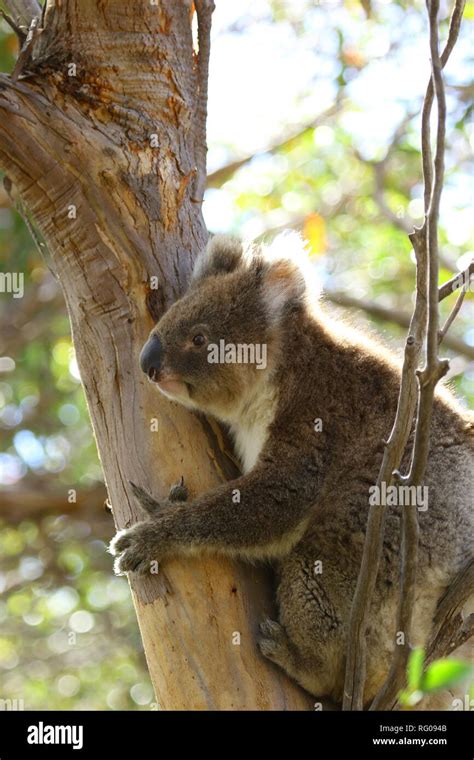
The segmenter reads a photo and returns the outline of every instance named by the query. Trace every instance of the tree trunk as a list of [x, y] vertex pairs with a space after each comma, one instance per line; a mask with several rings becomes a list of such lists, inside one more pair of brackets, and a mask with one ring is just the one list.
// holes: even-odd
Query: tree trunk
[[[160, 498], [183, 475], [192, 497], [236, 472], [217, 425], [199, 419], [159, 395], [138, 369], [138, 354], [155, 319], [185, 290], [194, 257], [207, 240], [200, 207], [205, 179], [205, 123], [211, 3], [197, 0], [200, 52], [194, 52], [191, 25], [194, 6], [187, 0], [136, 1], [48, 0], [44, 18], [39, 21], [20, 57], [13, 77], [0, 77], [0, 161], [14, 190], [45, 239], [67, 303], [75, 349], [109, 495], [118, 529], [142, 518], [127, 482], [133, 480]], [[271, 587], [265, 571], [218, 559], [181, 559], [167, 563], [159, 577], [129, 578], [150, 672], [159, 706], [165, 709], [308, 709], [312, 700], [259, 655], [255, 645], [257, 624], [264, 613], [271, 612]], [[158, 276], [159, 287], [154, 290], [152, 276]]]

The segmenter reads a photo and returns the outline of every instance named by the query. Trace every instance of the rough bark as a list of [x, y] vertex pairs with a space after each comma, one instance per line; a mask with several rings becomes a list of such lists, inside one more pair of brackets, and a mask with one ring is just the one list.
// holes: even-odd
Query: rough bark
[[[141, 517], [127, 481], [134, 480], [160, 498], [183, 475], [192, 495], [210, 487], [234, 472], [234, 464], [225, 453], [219, 429], [159, 397], [138, 371], [137, 356], [155, 318], [185, 290], [194, 257], [208, 237], [201, 216], [206, 63], [194, 52], [191, 29], [192, 5], [188, 0], [124, 3], [120, 0], [67, 0], [50, 2], [21, 54], [13, 77], [0, 78], [0, 163], [47, 243], [67, 304], [76, 352], [116, 526], [123, 529]], [[306, 709], [312, 701], [282, 674], [261, 659], [254, 644], [258, 619], [271, 609], [270, 584], [264, 571], [216, 559], [170, 561], [158, 578], [131, 578], [131, 585], [146, 654], [159, 705], [166, 709]], [[150, 288], [150, 276], [159, 276], [159, 289]], [[209, 3], [195, 4], [210, 16]], [[159, 429], [153, 433], [150, 422], [156, 417]], [[240, 645], [235, 644], [234, 632], [240, 632]]]

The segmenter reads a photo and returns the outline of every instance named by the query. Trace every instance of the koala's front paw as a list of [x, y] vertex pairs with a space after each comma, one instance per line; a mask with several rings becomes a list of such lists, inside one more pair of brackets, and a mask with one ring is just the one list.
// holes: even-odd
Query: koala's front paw
[[150, 522], [141, 522], [128, 529], [118, 532], [111, 542], [109, 549], [110, 553], [115, 556], [114, 569], [117, 576], [129, 572], [135, 572], [143, 574], [150, 572], [156, 575], [158, 568], [158, 564], [160, 560], [157, 537], [157, 526]]

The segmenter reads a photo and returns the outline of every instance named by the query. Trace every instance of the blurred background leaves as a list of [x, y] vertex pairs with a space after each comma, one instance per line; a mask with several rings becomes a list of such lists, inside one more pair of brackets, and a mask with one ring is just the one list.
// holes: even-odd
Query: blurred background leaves
[[[209, 181], [203, 210], [210, 232], [230, 231], [266, 241], [286, 226], [299, 229], [307, 239], [310, 256], [330, 309], [399, 349], [406, 333], [402, 323], [411, 310], [415, 266], [407, 233], [423, 216], [419, 136], [421, 103], [430, 72], [424, 1], [414, 0], [242, 0], [237, 4], [216, 0], [210, 73], [209, 133]], [[0, 272], [24, 272], [24, 298], [0, 292], [0, 592], [0, 699], [23, 699], [26, 707], [49, 709], [148, 709], [155, 706], [126, 579], [113, 577], [111, 557], [104, 550], [113, 532], [113, 521], [102, 505], [106, 496], [71, 341], [64, 300], [40, 242], [41, 254], [3, 185], [0, 189]], [[441, 212], [441, 283], [473, 257], [472, 218], [472, 64], [470, 43], [474, 4], [468, 1], [461, 37], [446, 72], [448, 110], [447, 172]], [[470, 293], [450, 333], [451, 382], [463, 404], [474, 398], [474, 342], [473, 299]], [[0, 70], [11, 72], [17, 53], [17, 41], [5, 21], [0, 21]], [[442, 2], [442, 33], [446, 35], [449, 4]], [[442, 315], [447, 316], [453, 298], [442, 302]]]

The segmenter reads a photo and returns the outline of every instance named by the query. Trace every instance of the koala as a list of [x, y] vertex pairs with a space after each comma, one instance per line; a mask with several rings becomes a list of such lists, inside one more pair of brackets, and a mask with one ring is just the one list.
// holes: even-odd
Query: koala
[[[215, 236], [197, 261], [188, 292], [167, 311], [153, 329], [140, 355], [140, 367], [160, 392], [173, 401], [222, 421], [230, 429], [242, 468], [242, 476], [188, 502], [178, 499], [160, 503], [138, 486], [131, 486], [149, 518], [117, 534], [111, 545], [117, 573], [148, 572], [151, 562], [177, 556], [212, 552], [252, 562], [270, 560], [275, 570], [279, 619], [262, 621], [259, 645], [263, 655], [278, 665], [311, 694], [342, 702], [348, 622], [362, 555], [371, 488], [375, 483], [396, 410], [401, 372], [394, 357], [383, 347], [345, 324], [334, 321], [314, 295], [303, 240], [287, 233], [267, 247], [247, 246], [227, 236]], [[472, 554], [473, 518], [469, 504], [473, 488], [474, 422], [444, 387], [439, 389], [434, 403], [429, 462], [424, 482], [429, 501], [419, 508], [419, 569], [413, 628], [415, 645], [423, 645], [429, 636], [436, 604], [452, 579]], [[364, 700], [367, 705], [385, 681], [395, 643], [395, 616], [399, 584], [400, 520], [403, 504], [388, 507], [382, 558], [370, 614], [367, 654], [367, 679]], [[258, 363], [248, 347], [265, 347]], [[402, 472], [409, 466], [408, 453], [402, 464]]]

